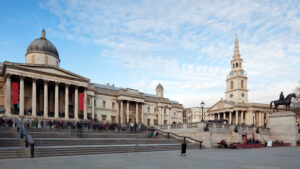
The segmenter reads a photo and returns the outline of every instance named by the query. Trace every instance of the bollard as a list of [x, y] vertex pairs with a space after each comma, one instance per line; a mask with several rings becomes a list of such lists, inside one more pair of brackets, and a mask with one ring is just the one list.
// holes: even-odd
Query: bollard
[[186, 154], [186, 150], [187, 146], [186, 141], [186, 137], [184, 137], [184, 141], [181, 146], [181, 156], [185, 156]]
[[186, 151], [187, 145], [184, 141], [184, 143], [182, 143], [181, 148], [181, 156], [185, 156], [186, 155]]

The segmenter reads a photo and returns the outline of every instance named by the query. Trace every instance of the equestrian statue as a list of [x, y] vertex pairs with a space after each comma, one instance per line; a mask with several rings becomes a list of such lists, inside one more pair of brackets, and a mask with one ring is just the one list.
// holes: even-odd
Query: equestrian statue
[[282, 91], [279, 97], [279, 100], [271, 101], [270, 106], [271, 110], [272, 108], [272, 103], [274, 103], [274, 111], [276, 110], [278, 113], [278, 106], [280, 105], [284, 105], [286, 106], [286, 110], [290, 110], [290, 106], [292, 97], [296, 98], [296, 94], [294, 93], [292, 93], [288, 95], [287, 96], [285, 99]]

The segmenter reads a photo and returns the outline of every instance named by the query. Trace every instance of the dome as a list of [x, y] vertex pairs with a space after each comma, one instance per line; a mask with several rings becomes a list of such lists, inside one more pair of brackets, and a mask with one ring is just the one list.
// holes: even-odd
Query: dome
[[41, 32], [41, 37], [31, 42], [27, 49], [27, 51], [25, 55], [27, 55], [31, 53], [40, 53], [50, 55], [56, 57], [59, 61], [59, 55], [56, 48], [50, 41], [45, 38], [45, 35], [46, 33], [44, 29]]
[[163, 90], [163, 86], [159, 83], [156, 88], [156, 90], [161, 89]]

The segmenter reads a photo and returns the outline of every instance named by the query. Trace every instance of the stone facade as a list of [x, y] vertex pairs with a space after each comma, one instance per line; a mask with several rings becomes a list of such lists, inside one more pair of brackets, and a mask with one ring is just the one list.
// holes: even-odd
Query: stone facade
[[[190, 107], [192, 108], [188, 108], [184, 109], [186, 116], [186, 123], [193, 123], [200, 122], [202, 119], [202, 108], [200, 107]], [[213, 120], [213, 116], [211, 115], [209, 116], [207, 112], [207, 109], [209, 108], [203, 108], [203, 120], [205, 121], [209, 120]]]
[[[46, 119], [67, 120], [75, 121], [82, 120], [95, 120], [112, 123], [126, 124], [131, 121], [139, 124], [142, 123], [149, 126], [178, 123], [183, 123], [183, 108], [182, 104], [163, 97], [163, 88], [160, 83], [157, 87], [155, 95], [144, 93], [137, 90], [126, 88], [118, 88], [113, 86], [91, 83], [89, 79], [63, 69], [59, 67], [60, 61], [58, 53], [55, 46], [49, 41], [46, 38], [44, 29], [41, 33], [41, 38], [35, 40], [29, 45], [26, 55], [26, 63], [15, 63], [6, 61], [0, 65], [0, 116], [26, 118]], [[12, 97], [17, 95], [17, 103], [12, 103]], [[11, 88], [17, 83], [17, 91]]]

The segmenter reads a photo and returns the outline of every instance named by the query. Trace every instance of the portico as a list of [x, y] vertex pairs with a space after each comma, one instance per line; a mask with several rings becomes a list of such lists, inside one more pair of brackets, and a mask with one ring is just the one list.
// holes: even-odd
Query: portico
[[[84, 78], [56, 67], [48, 67], [37, 65], [29, 65], [27, 64], [4, 62], [6, 91], [5, 107], [8, 108], [5, 113], [6, 116], [19, 116], [27, 118], [38, 118], [61, 119], [70, 120], [68, 119], [81, 120], [87, 120], [87, 111], [86, 107], [87, 99], [87, 90], [89, 79]], [[12, 100], [12, 96], [17, 98], [17, 102]], [[12, 88], [12, 84], [18, 88]], [[79, 95], [83, 96], [80, 99]]]

